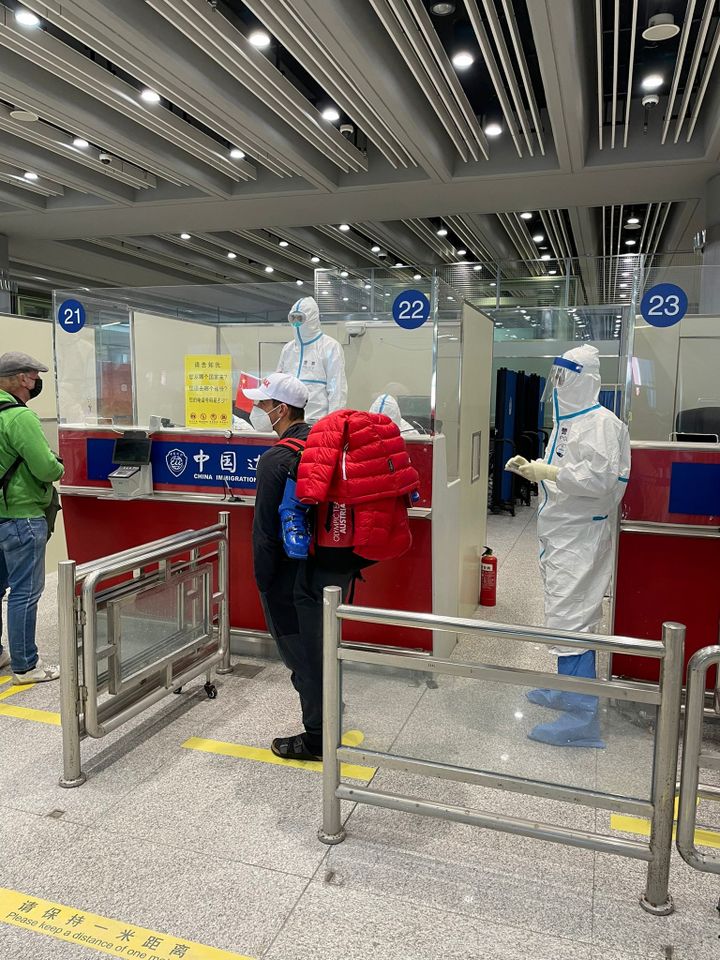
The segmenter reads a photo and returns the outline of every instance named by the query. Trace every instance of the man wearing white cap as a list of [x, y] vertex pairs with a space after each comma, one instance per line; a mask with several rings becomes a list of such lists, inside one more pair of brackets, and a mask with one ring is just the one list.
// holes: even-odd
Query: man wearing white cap
[[[33, 683], [58, 679], [59, 667], [40, 661], [35, 640], [37, 609], [44, 585], [46, 543], [48, 538], [46, 514], [53, 496], [52, 484], [63, 475], [63, 466], [50, 449], [36, 414], [27, 408], [26, 403], [39, 395], [43, 385], [40, 374], [48, 371], [48, 367], [30, 356], [19, 352], [9, 352], [0, 356], [0, 553], [0, 601], [9, 588], [7, 636], [9, 652], [0, 645], [0, 668], [11, 665], [16, 684]], [[2, 637], [2, 625], [0, 621], [0, 641]]]

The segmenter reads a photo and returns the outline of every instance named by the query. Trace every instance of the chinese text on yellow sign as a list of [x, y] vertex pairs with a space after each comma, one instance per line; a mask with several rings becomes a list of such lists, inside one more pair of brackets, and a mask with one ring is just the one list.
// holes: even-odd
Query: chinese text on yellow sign
[[230, 429], [232, 421], [232, 388], [231, 359], [230, 355], [185, 355], [185, 422], [187, 427], [202, 428], [219, 428]]

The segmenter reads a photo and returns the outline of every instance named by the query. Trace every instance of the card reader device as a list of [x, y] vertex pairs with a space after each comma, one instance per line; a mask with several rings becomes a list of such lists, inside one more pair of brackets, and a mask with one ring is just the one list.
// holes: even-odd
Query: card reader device
[[115, 495], [122, 498], [130, 498], [153, 494], [153, 482], [151, 460], [152, 441], [144, 431], [126, 431], [123, 435], [115, 440], [111, 462], [117, 466], [108, 476]]

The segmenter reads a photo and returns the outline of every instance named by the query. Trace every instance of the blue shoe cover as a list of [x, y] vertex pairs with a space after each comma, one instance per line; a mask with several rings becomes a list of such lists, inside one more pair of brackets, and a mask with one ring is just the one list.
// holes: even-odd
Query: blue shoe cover
[[597, 710], [578, 713], [565, 713], [552, 722], [536, 725], [528, 735], [530, 739], [551, 745], [605, 749], [606, 744], [600, 737], [600, 726], [597, 716]]
[[[548, 689], [536, 689], [529, 691], [526, 695], [529, 702], [548, 708], [572, 712], [591, 711], [597, 708], [597, 698], [591, 695], [574, 693], [567, 691]], [[595, 661], [595, 651], [587, 651], [583, 654], [577, 655], [564, 655], [558, 657], [558, 674], [592, 679], [596, 678]]]
[[295, 493], [296, 485], [295, 481], [288, 478], [281, 503], [278, 508], [280, 517], [282, 539], [286, 555], [292, 559], [304, 559], [308, 557], [311, 538], [311, 534], [308, 513], [309, 507], [298, 500]]

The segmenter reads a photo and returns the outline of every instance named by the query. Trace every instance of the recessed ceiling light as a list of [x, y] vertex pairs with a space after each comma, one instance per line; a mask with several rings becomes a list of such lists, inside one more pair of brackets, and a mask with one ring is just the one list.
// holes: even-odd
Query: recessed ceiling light
[[10, 111], [10, 117], [15, 121], [28, 123], [37, 122], [39, 119], [39, 115], [29, 110], [17, 109]]
[[237, 254], [233, 251], [229, 251], [227, 254], [227, 258], [232, 260], [237, 258]]
[[625, 243], [626, 246], [632, 246], [636, 245], [636, 241], [632, 239], [628, 240], [626, 240]]
[[156, 104], [160, 102], [161, 98], [159, 94], [155, 91], [149, 88], [144, 88], [140, 94], [140, 98], [145, 102], [151, 104]]
[[340, 114], [338, 110], [334, 107], [326, 107], [322, 112], [322, 116], [326, 121], [331, 122], [337, 122], [340, 118]]
[[279, 246], [282, 247], [288, 247], [290, 243], [286, 240], [283, 239], [279, 241]]
[[240, 149], [235, 147], [230, 150], [230, 154], [231, 159], [237, 160], [241, 160], [245, 158], [245, 153]]
[[367, 310], [368, 309], [366, 305], [362, 305], [361, 309], [363, 310]]
[[482, 266], [478, 264], [473, 267], [473, 270], [476, 272], [480, 271], [482, 268]]
[[679, 26], [675, 24], [673, 15], [670, 13], [660, 13], [649, 18], [648, 25], [642, 33], [642, 37], [648, 41], [657, 42], [672, 38], [678, 34], [680, 30]]
[[626, 224], [630, 225], [639, 224], [639, 221], [640, 222], [638, 217], [632, 216], [627, 219]]
[[38, 181], [38, 174], [32, 171], [28, 171], [24, 173], [24, 179], [31, 181]]
[[622, 289], [624, 289], [628, 287], [630, 285], [627, 283], [620, 283], [619, 286]]
[[350, 229], [350, 225], [346, 224], [347, 223], [343, 223], [339, 225], [338, 229], [343, 232], [348, 232]]
[[642, 89], [648, 91], [654, 91], [658, 89], [663, 85], [664, 81], [663, 77], [658, 74], [649, 74], [641, 82]]
[[268, 266], [265, 267], [265, 272], [269, 274], [274, 272], [274, 268], [273, 267], [268, 265]]
[[370, 290], [371, 288], [371, 284], [369, 283], [364, 284], [364, 290]]
[[553, 269], [548, 271], [550, 275], [555, 275], [557, 274], [557, 270]]
[[319, 263], [320, 262], [320, 258], [317, 256], [312, 256], [311, 258], [311, 262], [315, 263]]
[[380, 252], [381, 248], [379, 245], [375, 245], [371, 247], [371, 252], [376, 253], [376, 254]]
[[347, 278], [349, 274], [348, 275], [348, 271], [344, 270], [340, 272], [340, 276], [343, 278]]
[[496, 287], [496, 282], [491, 282], [491, 287]]
[[455, 10], [455, 2], [436, 2], [431, 5], [431, 12], [437, 16], [443, 16], [452, 14]]
[[543, 261], [549, 261], [551, 258], [550, 254], [549, 254], [545, 253], [547, 254], [542, 254], [541, 259]]
[[520, 216], [522, 219], [527, 220], [531, 219], [533, 215], [532, 212], [525, 211], [527, 212], [521, 212]]
[[83, 138], [79, 137], [75, 137], [73, 141], [73, 146], [79, 149], [87, 149], [90, 145], [88, 141]]
[[423, 278], [422, 277], [421, 274], [417, 273], [413, 275], [413, 279], [415, 280], [419, 280]]
[[180, 234], [180, 238], [183, 240], [187, 240], [191, 239], [191, 235], [185, 232]]
[[401, 261], [397, 261], [394, 265], [395, 268], [401, 268], [404, 266], [402, 262]]
[[23, 26], [30, 27], [36, 27], [40, 24], [40, 20], [33, 12], [21, 7], [16, 9], [14, 14], [16, 22]]
[[468, 69], [474, 62], [474, 57], [469, 51], [458, 51], [452, 58], [452, 62], [456, 69], [461, 70]]
[[438, 236], [443, 237], [447, 236], [448, 232], [446, 228], [442, 227], [440, 227], [436, 232]]
[[342, 298], [343, 302], [347, 302], [349, 299], [349, 297], [345, 296], [343, 297]]
[[255, 30], [248, 37], [250, 43], [258, 49], [263, 49], [268, 47], [271, 42], [271, 38], [268, 33], [262, 30]]
[[304, 281], [300, 279], [297, 279], [296, 281], [296, 285], [300, 286], [303, 285]]
[[542, 233], [538, 233], [532, 236], [532, 238], [533, 242], [538, 243], [539, 243], [543, 242], [545, 238], [543, 234]]
[[502, 134], [503, 128], [501, 124], [497, 122], [490, 122], [485, 126], [484, 131], [487, 136], [493, 138], [498, 136]]
[[465, 248], [461, 248], [456, 251], [457, 256], [462, 256], [466, 255], [467, 251]]
[[640, 230], [641, 226], [639, 222], [635, 222], [631, 223], [626, 221], [625, 228], [627, 230], [633, 231], [636, 230]]

